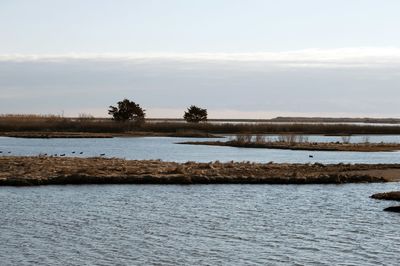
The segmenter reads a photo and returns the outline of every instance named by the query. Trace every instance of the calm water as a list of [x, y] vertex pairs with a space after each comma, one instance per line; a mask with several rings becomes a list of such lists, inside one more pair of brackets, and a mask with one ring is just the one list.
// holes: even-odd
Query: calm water
[[0, 265], [375, 265], [400, 265], [400, 215], [381, 211], [391, 203], [369, 199], [371, 193], [399, 189], [399, 184], [386, 184], [304, 185], [206, 185], [180, 186], [134, 185], [49, 186], [18, 188], [0, 186]]
[[[184, 186], [130, 185], [52, 186], [17, 188], [0, 186], [0, 265], [339, 265], [400, 265], [400, 215], [381, 211], [392, 203], [373, 200], [368, 197], [377, 192], [400, 189], [400, 185], [396, 183], [384, 184], [308, 185], [202, 185]], [[193, 140], [184, 138], [125, 138], [103, 139], [26, 139], [1, 137], [0, 142], [0, 156], [11, 155], [65, 154], [69, 156], [91, 157], [104, 153], [109, 157], [117, 157], [131, 159], [160, 159], [168, 161], [241, 161], [245, 160], [267, 162], [358, 162], [377, 163], [400, 162], [400, 153], [311, 152], [315, 158], [309, 159], [309, 152], [260, 149], [244, 149], [225, 147], [178, 145], [174, 142]], [[400, 142], [399, 136], [370, 137], [370, 142]], [[309, 141], [335, 141], [341, 138], [312, 136]], [[362, 141], [363, 137], [353, 137], [352, 141]]]
[[[203, 141], [208, 139], [155, 137], [97, 139], [29, 139], [0, 137], [0, 156], [9, 155], [15, 155], [64, 154], [67, 156], [76, 156], [87, 157], [98, 156], [103, 153], [108, 157], [116, 157], [130, 159], [161, 159], [165, 161], [175, 161], [179, 162], [194, 161], [206, 162], [218, 160], [221, 161], [244, 161], [267, 162], [271, 161], [278, 162], [295, 162], [304, 163], [311, 162], [334, 163], [344, 162], [347, 163], [400, 163], [400, 152], [375, 152], [371, 153], [349, 152], [333, 152], [299, 151], [264, 149], [249, 149], [228, 147], [183, 145], [174, 144], [177, 142], [198, 140]], [[369, 142], [400, 142], [400, 136], [373, 136], [369, 137]], [[309, 136], [308, 141], [341, 141], [340, 137]], [[365, 137], [361, 136], [351, 138], [353, 142], [363, 141]], [[308, 158], [311, 153], [315, 158]], [[83, 151], [82, 155], [78, 154]]]

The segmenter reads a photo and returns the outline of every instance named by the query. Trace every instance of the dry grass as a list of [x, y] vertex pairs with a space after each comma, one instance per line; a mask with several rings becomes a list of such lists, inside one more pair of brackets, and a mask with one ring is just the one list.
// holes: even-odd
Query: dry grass
[[106, 133], [123, 132], [131, 129], [134, 125], [134, 123], [120, 123], [113, 121], [110, 119], [95, 119], [87, 116], [87, 115], [76, 118], [66, 118], [61, 116], [51, 115], [0, 115], [0, 132], [27, 132], [31, 131], [38, 132], [87, 132]]
[[190, 132], [196, 132], [212, 134], [286, 134], [290, 133], [295, 134], [331, 134], [338, 135], [361, 134], [400, 134], [400, 126], [379, 126], [363, 125], [341, 124], [302, 124], [280, 123], [276, 124], [254, 123], [190, 123], [174, 122], [174, 120], [167, 122], [151, 122], [140, 125], [130, 122], [117, 122], [110, 119], [104, 119], [94, 118], [87, 114], [83, 114], [77, 118], [67, 118], [55, 115], [0, 115], [0, 132], [84, 132], [107, 133], [120, 133], [132, 131], [139, 132], [165, 133]]
[[278, 136], [278, 140], [267, 139], [262, 136], [242, 135], [238, 135], [233, 139], [224, 142], [220, 141], [206, 141], [182, 142], [178, 144], [224, 146], [246, 148], [259, 148], [276, 149], [297, 150], [320, 151], [342, 151], [365, 152], [387, 152], [400, 150], [400, 143], [371, 143], [367, 142], [359, 143], [349, 143], [350, 139], [344, 139], [343, 142], [331, 142], [327, 143], [321, 142], [309, 142], [307, 137], [300, 135], [289, 134]]
[[352, 165], [344, 164], [324, 165], [320, 164], [288, 164], [237, 162], [222, 163], [218, 162], [202, 163], [189, 162], [185, 163], [165, 162], [157, 160], [144, 160], [146, 161], [99, 158], [73, 158], [43, 157], [0, 157], [0, 185], [35, 185], [58, 184], [117, 184], [121, 183], [144, 184], [195, 184], [228, 183], [271, 184], [332, 184], [356, 182], [378, 182], [395, 181], [391, 177], [400, 175], [400, 164], [377, 165], [363, 164]]
[[173, 132], [178, 129], [197, 130], [214, 134], [287, 134], [291, 133], [296, 134], [321, 134], [338, 135], [361, 134], [400, 134], [400, 126], [380, 126], [362, 125], [340, 124], [290, 124], [268, 124], [246, 123], [241, 123], [237, 124], [231, 123], [201, 123], [197, 124], [189, 123], [164, 122], [162, 123], [148, 123], [143, 126], [141, 130], [160, 132]]

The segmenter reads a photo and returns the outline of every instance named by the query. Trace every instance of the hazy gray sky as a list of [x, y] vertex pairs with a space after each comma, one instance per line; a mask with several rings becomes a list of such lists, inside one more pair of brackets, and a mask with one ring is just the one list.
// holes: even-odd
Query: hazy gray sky
[[108, 106], [125, 97], [130, 98], [147, 108], [149, 116], [168, 117], [181, 116], [187, 105], [196, 104], [208, 108], [211, 117], [265, 118], [278, 115], [371, 116], [399, 116], [398, 106], [400, 77], [400, 15], [400, 1], [356, 0], [337, 1], [307, 0], [254, 1], [250, 0], [154, 1], [123, 1], [1, 0], [0, 5], [0, 113], [64, 113], [69, 116], [84, 112], [104, 116]]

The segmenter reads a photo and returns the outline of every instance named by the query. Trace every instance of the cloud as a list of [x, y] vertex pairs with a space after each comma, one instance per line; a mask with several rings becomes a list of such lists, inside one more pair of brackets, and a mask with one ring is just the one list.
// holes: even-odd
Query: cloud
[[53, 55], [0, 55], [0, 89], [2, 102], [0, 113], [19, 112], [59, 113], [62, 109], [71, 114], [77, 114], [86, 110], [92, 110], [100, 115], [105, 115], [108, 106], [125, 97], [133, 99], [146, 108], [152, 116], [175, 116], [191, 104], [197, 104], [213, 110], [213, 117], [237, 117], [287, 114], [323, 114], [379, 116], [398, 116], [397, 100], [400, 95], [398, 88], [400, 81], [400, 48], [353, 48], [349, 49], [321, 50], [317, 49], [290, 52], [270, 53], [164, 54], [75, 54]]
[[240, 53], [126, 53], [122, 54], [116, 53], [107, 53], [97, 54], [93, 53], [79, 54], [72, 53], [64, 54], [32, 54], [28, 55], [20, 54], [8, 54], [0, 55], [0, 62], [59, 62], [83, 60], [89, 60], [106, 62], [107, 61], [111, 62], [115, 61], [124, 62], [136, 62], [167, 61], [210, 63], [225, 62], [260, 62], [299, 66], [353, 66], [357, 67], [364, 66], [368, 66], [400, 64], [400, 48], [389, 47], [385, 48], [374, 48], [363, 47], [359, 48], [323, 49], [309, 49], [296, 51], [280, 52]]

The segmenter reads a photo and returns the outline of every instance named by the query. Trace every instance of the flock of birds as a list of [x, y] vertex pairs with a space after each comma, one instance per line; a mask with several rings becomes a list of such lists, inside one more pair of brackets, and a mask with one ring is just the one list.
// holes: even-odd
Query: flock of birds
[[[53, 156], [57, 157], [58, 156], [63, 157], [67, 155], [65, 153], [61, 154], [55, 154], [49, 155], [46, 153], [44, 153], [43, 156]], [[84, 152], [80, 152], [78, 153], [74, 151], [70, 152], [73, 154], [78, 154], [82, 155], [83, 153]], [[106, 155], [105, 153], [101, 153], [100, 156], [102, 157]], [[309, 155], [309, 158], [314, 158], [314, 156], [313, 155]], [[7, 154], [11, 154], [11, 151], [8, 151]], [[0, 151], [0, 154], [3, 154], [3, 151]]]
[[[40, 155], [44, 156], [48, 156], [59, 157], [57, 156], [62, 157], [64, 157], [68, 154], [64, 153], [60, 154], [55, 153], [57, 154], [51, 154], [45, 153]], [[0, 154], [10, 154], [13, 152], [9, 151], [0, 151]], [[85, 153], [81, 151], [81, 152], [72, 151], [71, 154], [77, 154], [81, 155]], [[100, 156], [102, 157], [106, 155], [105, 153], [101, 153]]]

